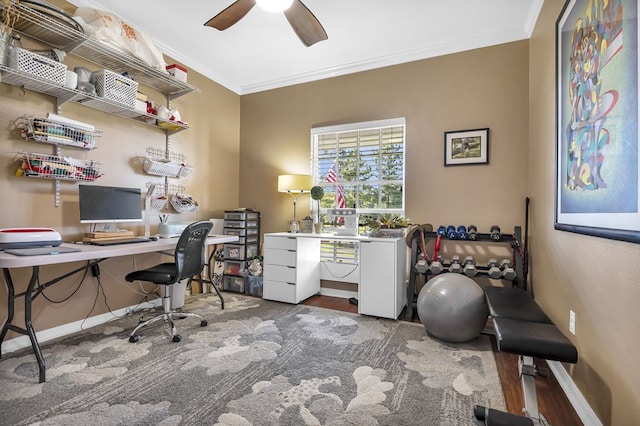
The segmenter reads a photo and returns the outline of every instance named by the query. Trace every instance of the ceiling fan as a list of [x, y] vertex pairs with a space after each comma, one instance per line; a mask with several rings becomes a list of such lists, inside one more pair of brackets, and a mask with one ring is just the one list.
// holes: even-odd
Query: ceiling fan
[[296, 34], [303, 43], [308, 47], [318, 42], [328, 38], [324, 29], [318, 20], [308, 8], [299, 0], [285, 0], [275, 1], [275, 3], [280, 3], [282, 7], [276, 8], [270, 8], [272, 1], [266, 0], [237, 0], [208, 21], [203, 25], [212, 27], [221, 31], [226, 29], [233, 25], [246, 15], [257, 3], [266, 10], [275, 11], [282, 11]]

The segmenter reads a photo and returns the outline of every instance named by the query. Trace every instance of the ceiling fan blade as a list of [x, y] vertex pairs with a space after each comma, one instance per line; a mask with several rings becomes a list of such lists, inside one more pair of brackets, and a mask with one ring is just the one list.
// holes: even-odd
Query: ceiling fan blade
[[292, 4], [284, 13], [292, 28], [303, 43], [308, 47], [320, 41], [325, 40], [328, 38], [324, 29], [318, 20], [308, 8], [299, 0], [295, 0]]
[[242, 18], [255, 6], [256, 2], [255, 0], [237, 0], [229, 6], [205, 23], [204, 25], [212, 27], [221, 31], [228, 28], [237, 22]]

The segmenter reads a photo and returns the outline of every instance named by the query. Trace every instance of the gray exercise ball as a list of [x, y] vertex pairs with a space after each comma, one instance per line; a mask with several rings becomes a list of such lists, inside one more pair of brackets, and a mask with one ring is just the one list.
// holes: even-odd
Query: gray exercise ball
[[417, 299], [417, 310], [419, 318], [429, 334], [448, 342], [466, 342], [479, 336], [485, 325], [488, 317], [488, 309], [482, 288], [472, 279], [464, 275], [453, 273], [443, 273], [429, 280], [422, 288]]

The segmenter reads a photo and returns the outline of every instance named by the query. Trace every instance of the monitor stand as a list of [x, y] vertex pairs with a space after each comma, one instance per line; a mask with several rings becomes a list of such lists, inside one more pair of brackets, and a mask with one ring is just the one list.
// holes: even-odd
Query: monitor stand
[[95, 230], [91, 232], [86, 233], [84, 237], [91, 238], [98, 238], [121, 237], [133, 237], [134, 235], [133, 231], [121, 229], [118, 229], [115, 223], [105, 223], [101, 230]]

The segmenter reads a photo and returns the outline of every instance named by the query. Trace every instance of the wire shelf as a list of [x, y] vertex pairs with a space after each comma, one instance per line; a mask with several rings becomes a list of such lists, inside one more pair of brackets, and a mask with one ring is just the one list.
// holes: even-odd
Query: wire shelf
[[[14, 0], [10, 0], [11, 4], [10, 14], [20, 16], [13, 28], [23, 34], [49, 45], [72, 53], [111, 70], [119, 74], [126, 72], [133, 75], [138, 82], [154, 88], [175, 98], [199, 89], [170, 75], [166, 70], [155, 69], [144, 62], [113, 46], [95, 39], [88, 35], [83, 33], [81, 28], [74, 22], [66, 22], [62, 19], [56, 19]], [[0, 10], [4, 10], [4, 5], [0, 1]]]
[[75, 158], [33, 153], [21, 153], [21, 166], [15, 175], [24, 175], [30, 177], [76, 181], [93, 181], [102, 176], [100, 172], [101, 163], [95, 161], [78, 159]]
[[58, 146], [62, 146], [86, 150], [91, 150], [96, 148], [98, 139], [102, 136], [102, 132], [93, 128], [82, 126], [78, 124], [59, 121], [49, 118], [42, 118], [30, 116], [24, 116], [16, 119], [16, 127], [19, 129], [21, 136], [27, 140], [45, 143]]

